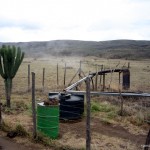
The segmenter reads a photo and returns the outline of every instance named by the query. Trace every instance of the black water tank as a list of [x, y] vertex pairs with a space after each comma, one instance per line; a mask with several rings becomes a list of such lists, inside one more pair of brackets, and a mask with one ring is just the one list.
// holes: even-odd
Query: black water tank
[[54, 97], [59, 99], [60, 103], [60, 119], [65, 120], [71, 120], [80, 119], [82, 117], [84, 110], [84, 95], [80, 95], [61, 93], [60, 93], [53, 92], [49, 93], [49, 98], [54, 98]]

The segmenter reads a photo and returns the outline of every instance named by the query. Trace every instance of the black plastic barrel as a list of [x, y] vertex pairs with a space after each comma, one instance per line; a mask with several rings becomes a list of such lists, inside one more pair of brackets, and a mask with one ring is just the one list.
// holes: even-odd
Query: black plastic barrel
[[59, 99], [60, 105], [60, 119], [65, 120], [71, 120], [80, 119], [82, 117], [84, 110], [84, 95], [67, 94], [63, 93], [59, 93], [51, 92], [53, 93], [49, 93], [49, 98], [52, 99], [50, 98], [55, 98], [55, 97]]

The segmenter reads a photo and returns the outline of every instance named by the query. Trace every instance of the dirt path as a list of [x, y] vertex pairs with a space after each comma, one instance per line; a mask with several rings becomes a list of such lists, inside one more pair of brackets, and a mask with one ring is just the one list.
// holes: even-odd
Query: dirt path
[[[105, 124], [101, 122], [97, 119], [92, 119], [91, 122], [91, 127], [92, 135], [94, 132], [97, 133], [109, 136], [110, 137], [114, 137], [128, 140], [135, 144], [142, 145], [144, 144], [146, 139], [146, 135], [135, 135], [128, 132], [129, 131], [120, 126], [114, 126], [111, 124]], [[60, 136], [59, 138], [61, 139], [63, 134], [67, 133], [68, 132], [72, 133], [77, 135], [77, 137], [81, 137], [85, 138], [86, 134], [86, 132], [85, 119], [80, 120], [82, 121], [76, 122], [64, 123], [60, 123]], [[33, 146], [27, 146], [29, 147], [19, 144], [15, 143], [15, 141], [6, 137], [0, 136], [0, 150], [35, 150], [33, 149], [39, 150], [38, 146], [37, 148], [35, 143]]]
[[[101, 122], [97, 119], [92, 119], [91, 122], [91, 130], [93, 134], [94, 132], [109, 136], [110, 137], [114, 137], [119, 138], [126, 139], [132, 142], [133, 143], [140, 145], [142, 145], [144, 144], [146, 139], [146, 135], [136, 135], [129, 133], [129, 131], [120, 126], [114, 126], [111, 124], [105, 124]], [[60, 133], [63, 134], [67, 132], [69, 132], [77, 134], [78, 137], [85, 137], [85, 132], [86, 128], [85, 124], [85, 120], [83, 120], [80, 122], [72, 123], [71, 122], [69, 126], [68, 123], [62, 123], [60, 124], [61, 128], [60, 129]]]
[[0, 137], [0, 150], [30, 150], [33, 148], [29, 148], [16, 143], [12, 140], [8, 138], [4, 137]]
[[0, 150], [40, 150], [42, 149], [35, 144], [29, 145], [31, 146], [26, 146], [22, 144], [20, 144], [15, 142], [14, 139], [10, 139], [10, 138], [2, 136], [0, 136]]

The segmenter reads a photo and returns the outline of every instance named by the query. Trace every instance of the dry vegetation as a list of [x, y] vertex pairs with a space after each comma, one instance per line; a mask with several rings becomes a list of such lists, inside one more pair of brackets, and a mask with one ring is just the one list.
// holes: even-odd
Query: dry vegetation
[[[31, 98], [31, 92], [32, 91], [28, 92], [28, 80], [27, 76], [28, 64], [30, 64], [32, 72], [35, 72], [36, 78], [36, 98], [37, 102], [46, 99], [49, 91], [61, 91], [65, 88], [63, 84], [64, 80], [64, 67], [66, 62], [67, 67], [66, 78], [66, 87], [70, 81], [79, 68], [79, 64], [80, 60], [84, 62], [82, 65], [82, 69], [86, 75], [90, 72], [96, 72], [96, 64], [105, 66], [105, 69], [109, 69], [122, 68], [123, 66], [127, 66], [128, 62], [129, 61], [123, 60], [100, 59], [95, 57], [86, 57], [82, 58], [76, 57], [48, 57], [50, 58], [32, 59], [26, 58], [22, 64], [16, 76], [13, 81], [12, 106], [11, 110], [5, 107], [5, 96], [3, 79], [0, 76], [0, 99], [3, 105], [3, 114], [2, 112], [3, 119], [7, 125], [11, 126], [13, 130], [17, 125], [21, 125], [28, 133], [32, 134], [32, 121]], [[130, 149], [132, 150], [137, 149], [141, 149], [141, 145], [145, 139], [148, 127], [147, 123], [144, 122], [145, 119], [150, 119], [150, 115], [148, 104], [150, 107], [150, 98], [135, 99], [131, 98], [129, 99], [125, 99], [124, 106], [125, 115], [121, 117], [119, 114], [120, 106], [120, 99], [117, 97], [102, 97], [92, 97], [91, 109], [92, 113], [91, 129], [92, 131], [92, 141], [91, 145], [93, 150], [107, 149], [111, 150]], [[83, 117], [82, 121], [74, 123], [60, 123], [60, 134], [58, 139], [52, 141], [47, 139], [44, 144], [49, 146], [47, 146], [36, 144], [38, 149], [67, 149], [65, 150], [85, 149], [85, 120], [86, 112]], [[145, 60], [143, 61], [130, 61], [131, 81], [131, 86], [130, 91], [143, 92], [150, 92], [150, 80], [149, 76], [150, 70], [150, 60]], [[118, 72], [113, 74], [109, 74], [105, 77], [107, 82], [106, 86], [112, 89], [119, 90], [118, 79]], [[25, 145], [31, 145], [31, 141], [30, 138], [20, 138], [16, 137], [15, 139], [17, 143], [22, 143]], [[45, 68], [45, 81], [44, 92], [42, 85], [42, 69]], [[57, 71], [57, 62], [59, 66], [59, 85], [57, 85], [56, 73]], [[77, 76], [73, 82], [78, 80], [80, 78]], [[38, 142], [42, 139], [37, 139]], [[80, 88], [84, 89], [84, 86]], [[100, 85], [98, 91], [101, 87]]]

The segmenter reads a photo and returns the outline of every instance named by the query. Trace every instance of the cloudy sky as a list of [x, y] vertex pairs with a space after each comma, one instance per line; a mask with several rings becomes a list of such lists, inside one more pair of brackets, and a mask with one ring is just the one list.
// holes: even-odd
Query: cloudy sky
[[63, 39], [85, 40], [98, 41], [121, 39], [150, 40], [150, 0], [0, 0], [1, 7], [0, 10], [0, 42], [12, 42], [35, 41], [45, 41]]

